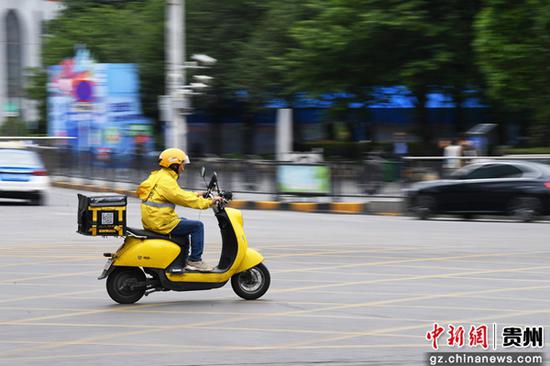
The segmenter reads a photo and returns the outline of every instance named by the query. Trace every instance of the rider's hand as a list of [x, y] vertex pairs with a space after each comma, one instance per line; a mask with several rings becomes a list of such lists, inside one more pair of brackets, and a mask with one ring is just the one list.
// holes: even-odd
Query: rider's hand
[[212, 200], [212, 205], [218, 203], [222, 202], [224, 200], [223, 197], [217, 196], [218, 197], [213, 197]]

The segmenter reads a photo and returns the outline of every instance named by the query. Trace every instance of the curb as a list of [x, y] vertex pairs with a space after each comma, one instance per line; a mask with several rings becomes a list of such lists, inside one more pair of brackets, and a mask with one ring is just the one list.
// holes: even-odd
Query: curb
[[[326, 203], [304, 202], [257, 201], [237, 200], [232, 200], [228, 206], [237, 209], [244, 209], [273, 211], [277, 210], [310, 213], [356, 214], [373, 214], [385, 216], [401, 216], [403, 213], [395, 208], [401, 208], [400, 204], [397, 205], [393, 204], [389, 207], [376, 207], [384, 210], [371, 210], [377, 206], [372, 203], [350, 202], [334, 202]], [[53, 187], [94, 192], [108, 193], [116, 193], [137, 198], [136, 192], [132, 190], [85, 184], [78, 184], [61, 181], [51, 183]]]

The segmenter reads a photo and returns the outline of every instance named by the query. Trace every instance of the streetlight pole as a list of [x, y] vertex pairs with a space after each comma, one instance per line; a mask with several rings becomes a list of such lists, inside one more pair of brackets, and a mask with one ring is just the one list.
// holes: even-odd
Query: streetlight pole
[[193, 75], [194, 82], [186, 85], [186, 69], [204, 69], [216, 63], [216, 59], [204, 54], [196, 54], [191, 56], [192, 61], [186, 61], [185, 48], [185, 0], [166, 0], [166, 26], [165, 30], [166, 38], [165, 44], [166, 60], [165, 66], [166, 78], [166, 95], [161, 97], [159, 103], [162, 119], [165, 123], [165, 146], [170, 147], [176, 147], [188, 152], [188, 138], [187, 119], [186, 115], [191, 113], [190, 96], [195, 95], [201, 95], [208, 86], [208, 82], [213, 78], [206, 75]]
[[178, 108], [178, 104], [185, 106], [189, 103], [185, 95], [181, 98], [178, 92], [185, 83], [186, 76], [185, 71], [185, 4], [184, 0], [166, 0], [166, 27], [165, 34], [167, 34], [165, 43], [166, 55], [166, 93], [169, 97], [169, 106], [170, 110], [168, 124], [165, 133], [165, 142], [168, 147], [177, 147], [187, 152], [187, 126], [186, 115], [180, 112]]

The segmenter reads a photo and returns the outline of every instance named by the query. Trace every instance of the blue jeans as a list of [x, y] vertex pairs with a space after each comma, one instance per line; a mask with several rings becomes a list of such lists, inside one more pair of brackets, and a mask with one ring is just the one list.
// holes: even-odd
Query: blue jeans
[[189, 220], [182, 217], [180, 222], [171, 232], [172, 235], [177, 236], [186, 236], [191, 235], [191, 253], [189, 257], [189, 261], [200, 261], [202, 257], [204, 245], [204, 226], [201, 221]]

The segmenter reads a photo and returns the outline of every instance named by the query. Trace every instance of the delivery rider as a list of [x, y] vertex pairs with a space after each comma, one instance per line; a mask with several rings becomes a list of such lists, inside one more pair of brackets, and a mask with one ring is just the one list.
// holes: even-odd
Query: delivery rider
[[178, 185], [177, 180], [184, 170], [186, 164], [190, 163], [189, 157], [181, 149], [171, 148], [163, 151], [158, 158], [161, 169], [152, 172], [148, 178], [140, 184], [137, 190], [138, 197], [142, 200], [141, 209], [143, 227], [147, 230], [177, 237], [191, 236], [191, 253], [185, 266], [184, 259], [186, 254], [183, 247], [180, 254], [173, 264], [167, 270], [172, 273], [182, 273], [184, 268], [201, 271], [209, 271], [213, 269], [202, 260], [204, 244], [204, 227], [202, 222], [179, 217], [174, 210], [176, 205], [198, 209], [206, 209], [223, 198], [217, 197], [213, 199], [202, 197], [203, 192], [193, 192], [184, 190]]

